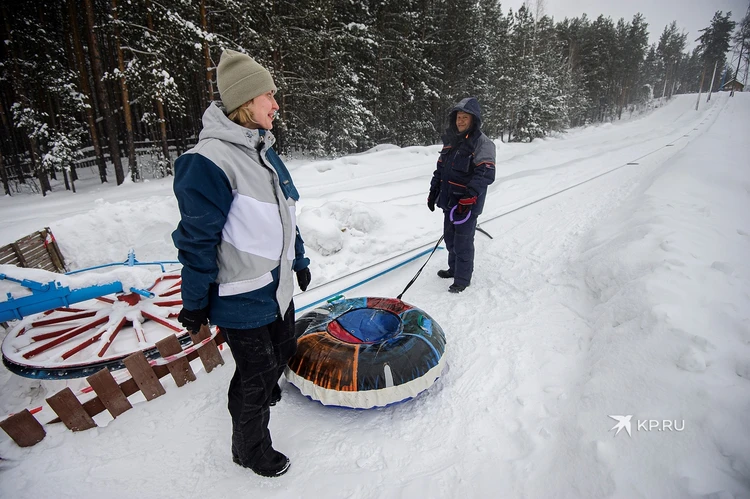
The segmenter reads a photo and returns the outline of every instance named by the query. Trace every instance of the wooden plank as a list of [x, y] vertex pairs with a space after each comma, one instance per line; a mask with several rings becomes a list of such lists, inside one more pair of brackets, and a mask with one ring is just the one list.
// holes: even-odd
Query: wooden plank
[[124, 363], [138, 387], [148, 401], [152, 400], [166, 393], [164, 388], [154, 371], [148, 363], [144, 353], [141, 351], [135, 353], [124, 359]]
[[[207, 373], [209, 373], [217, 366], [224, 364], [224, 360], [217, 346], [215, 341], [210, 341], [198, 349], [198, 353], [201, 360]], [[211, 336], [210, 330], [208, 325], [202, 325], [200, 331], [196, 334], [190, 333], [193, 343], [196, 344]]]
[[26, 263], [22, 253], [21, 252], [16, 243], [12, 243], [11, 246], [12, 246], [17, 258], [18, 258], [19, 262], [22, 267], [26, 267]]
[[0, 247], [0, 258], [6, 258], [10, 256], [11, 256], [15, 257], [15, 253], [11, 245], [6, 245], [2, 247]]
[[107, 368], [104, 368], [86, 379], [104, 405], [114, 418], [132, 408], [132, 406]]
[[43, 270], [56, 271], [54, 266], [50, 260], [45, 255], [45, 259], [40, 259], [28, 261], [28, 268], [43, 269]]
[[39, 239], [39, 232], [35, 232], [35, 233], [30, 234], [21, 238], [14, 242], [18, 245], [21, 246], [26, 246], [28, 243]]
[[50, 406], [64, 423], [69, 430], [76, 431], [80, 431], [96, 427], [96, 424], [80, 403], [69, 387], [67, 387], [51, 397], [46, 399]]
[[25, 254], [28, 268], [44, 268], [45, 266], [49, 266], [53, 267], [52, 263], [49, 258], [48, 254], [45, 252], [37, 257], [29, 258]]
[[27, 249], [22, 249], [24, 256], [27, 261], [37, 260], [41, 258], [48, 259], [49, 257], [48, 253], [44, 245], [36, 245], [38, 246], [31, 247]]
[[31, 252], [40, 249], [44, 247], [44, 241], [37, 237], [33, 238], [35, 239], [27, 240], [22, 242], [20, 241], [16, 241], [17, 246], [25, 253]]
[[26, 253], [23, 254], [26, 264], [30, 268], [34, 268], [33, 265], [41, 265], [50, 261], [48, 253], [44, 250], [40, 252]]
[[23, 243], [16, 242], [17, 247], [25, 254], [36, 251], [44, 247], [43, 241], [38, 239], [34, 239], [36, 240], [27, 241]]
[[20, 263], [16, 255], [12, 254], [4, 257], [0, 257], [0, 264], [11, 264], [16, 265], [14, 264]]
[[46, 434], [44, 428], [28, 410], [24, 409], [23, 411], [12, 415], [0, 423], [0, 427], [21, 447], [27, 447], [32, 446], [41, 441]]
[[[169, 363], [167, 366], [178, 387], [182, 386], [188, 381], [196, 381], [195, 375], [191, 368], [187, 358], [184, 357]], [[175, 335], [169, 335], [155, 344], [162, 357], [166, 357], [180, 353], [182, 349], [178, 339]]]

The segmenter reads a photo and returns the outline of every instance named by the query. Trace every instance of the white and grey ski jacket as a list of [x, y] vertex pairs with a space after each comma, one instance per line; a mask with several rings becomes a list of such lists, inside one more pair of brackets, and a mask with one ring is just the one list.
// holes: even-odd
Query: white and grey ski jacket
[[275, 139], [269, 131], [248, 129], [229, 120], [217, 103], [212, 103], [203, 115], [203, 127], [197, 145], [179, 157], [175, 164], [174, 189], [182, 219], [172, 235], [182, 265], [182, 295], [184, 308], [195, 310], [209, 306], [209, 317], [212, 323], [221, 327], [244, 329], [259, 327], [274, 321], [279, 315], [283, 316], [290, 304], [294, 288], [293, 273], [310, 265], [296, 224], [295, 203], [299, 196], [286, 167], [272, 148]]

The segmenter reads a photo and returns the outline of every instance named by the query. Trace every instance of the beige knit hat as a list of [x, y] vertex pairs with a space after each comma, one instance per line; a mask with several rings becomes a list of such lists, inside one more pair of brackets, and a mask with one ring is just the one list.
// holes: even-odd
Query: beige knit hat
[[227, 49], [222, 52], [217, 69], [217, 82], [221, 100], [228, 113], [230, 113], [246, 102], [269, 91], [276, 91], [277, 89], [269, 72], [249, 56], [232, 50]]

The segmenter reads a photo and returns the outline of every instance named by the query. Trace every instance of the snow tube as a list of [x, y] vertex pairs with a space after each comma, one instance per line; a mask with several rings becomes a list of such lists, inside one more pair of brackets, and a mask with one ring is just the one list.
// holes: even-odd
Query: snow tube
[[431, 386], [440, 375], [445, 364], [445, 336], [440, 326], [423, 311], [398, 299], [363, 297], [340, 300], [312, 310], [296, 321], [297, 352], [290, 360], [285, 371], [287, 379], [305, 395], [326, 405], [363, 409], [384, 406], [413, 398]]

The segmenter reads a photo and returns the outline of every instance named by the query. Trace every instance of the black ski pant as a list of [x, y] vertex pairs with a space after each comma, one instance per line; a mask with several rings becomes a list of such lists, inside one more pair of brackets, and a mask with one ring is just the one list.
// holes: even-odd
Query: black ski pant
[[235, 359], [236, 369], [228, 389], [228, 407], [232, 420], [232, 454], [243, 466], [252, 467], [260, 460], [261, 456], [271, 448], [272, 442], [268, 427], [270, 416], [270, 402], [272, 392], [284, 370], [287, 363], [296, 350], [296, 341], [294, 331], [294, 307], [293, 302], [283, 318], [278, 318], [272, 323], [258, 328], [248, 329], [221, 329]]
[[[456, 225], [450, 221], [450, 211], [446, 210], [444, 213], [444, 240], [448, 254], [448, 261], [449, 269], [454, 276], [454, 283], [465, 286], [470, 284], [473, 271], [473, 264], [475, 251], [474, 244], [474, 238], [476, 230], [477, 216], [472, 214], [468, 220], [462, 224]], [[459, 220], [464, 217], [455, 212], [454, 217]]]

